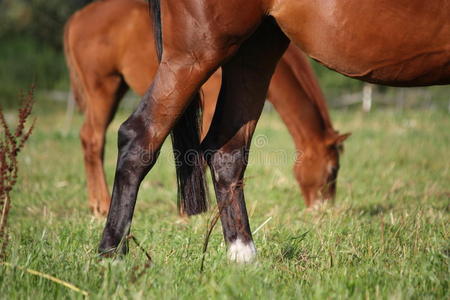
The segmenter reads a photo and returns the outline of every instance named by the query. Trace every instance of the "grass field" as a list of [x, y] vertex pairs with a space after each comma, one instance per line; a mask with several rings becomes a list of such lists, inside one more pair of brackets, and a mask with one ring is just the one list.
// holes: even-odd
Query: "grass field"
[[[77, 115], [70, 128], [66, 128], [64, 108], [61, 104], [37, 103], [35, 114], [37, 121], [35, 131], [20, 158], [20, 179], [12, 196], [13, 205], [10, 217], [11, 238], [8, 263], [36, 270], [71, 283], [88, 292], [90, 298], [169, 299], [202, 299], [209, 298], [232, 299], [279, 299], [292, 298], [325, 299], [449, 299], [450, 211], [450, 121], [448, 112], [437, 110], [414, 110], [408, 111], [378, 110], [366, 115], [356, 111], [332, 111], [335, 128], [354, 133], [345, 145], [335, 205], [315, 211], [306, 211], [297, 184], [292, 176], [293, 146], [287, 131], [275, 113], [266, 111], [255, 135], [264, 137], [264, 146], [254, 145], [254, 158], [246, 174], [247, 205], [253, 230], [269, 218], [272, 219], [254, 235], [259, 258], [253, 265], [239, 266], [227, 263], [220, 226], [216, 227], [211, 238], [203, 273], [199, 273], [204, 235], [211, 213], [185, 220], [178, 217], [176, 211], [176, 184], [170, 150], [166, 144], [158, 163], [142, 184], [135, 215], [132, 232], [152, 256], [155, 264], [135, 280], [146, 260], [142, 252], [132, 243], [128, 257], [121, 260], [99, 261], [96, 251], [104, 221], [93, 218], [87, 208], [84, 173], [78, 135], [82, 118]], [[83, 298], [81, 294], [63, 286], [17, 269], [0, 266], [0, 299], [17, 299]], [[111, 183], [116, 159], [116, 130], [127, 114], [122, 111], [111, 127], [106, 155], [108, 178]], [[280, 150], [288, 154], [284, 160], [271, 160]]]

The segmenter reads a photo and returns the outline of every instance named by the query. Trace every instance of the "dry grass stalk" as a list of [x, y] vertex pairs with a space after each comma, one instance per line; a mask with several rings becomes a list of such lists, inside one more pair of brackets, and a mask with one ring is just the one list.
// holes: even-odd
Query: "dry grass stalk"
[[44, 273], [31, 269], [18, 266], [5, 262], [0, 262], [0, 265], [2, 265], [10, 268], [17, 269], [27, 272], [27, 273], [41, 277], [56, 283], [72, 290], [81, 294], [86, 297], [89, 295], [87, 291], [81, 289], [70, 283], [55, 277], [48, 274]]
[[208, 247], [211, 234], [221, 215], [224, 208], [232, 204], [235, 194], [236, 189], [241, 188], [245, 185], [243, 181], [235, 184], [230, 187], [231, 191], [231, 194], [229, 200], [218, 203], [218, 208], [208, 223], [203, 245], [202, 257], [200, 269], [200, 273], [203, 273], [204, 269], [204, 263], [207, 250]]
[[153, 263], [152, 259], [150, 255], [138, 241], [136, 237], [134, 235], [130, 234], [127, 236], [127, 240], [131, 239], [132, 240], [133, 240], [137, 247], [143, 252], [147, 259], [146, 263], [143, 265], [140, 272], [136, 274], [140, 267], [139, 265], [133, 267], [133, 271], [134, 271], [131, 276], [130, 280], [132, 283], [136, 282], [139, 278], [143, 276], [147, 269], [151, 267]]
[[16, 130], [12, 131], [7, 123], [1, 107], [0, 108], [0, 189], [0, 205], [1, 209], [0, 228], [0, 261], [6, 260], [6, 250], [9, 238], [7, 230], [7, 224], [9, 212], [11, 205], [10, 193], [17, 181], [18, 164], [17, 157], [31, 134], [34, 126], [34, 120], [30, 127], [26, 130], [26, 122], [31, 113], [34, 102], [34, 87], [25, 95], [21, 93], [22, 104], [19, 110]]

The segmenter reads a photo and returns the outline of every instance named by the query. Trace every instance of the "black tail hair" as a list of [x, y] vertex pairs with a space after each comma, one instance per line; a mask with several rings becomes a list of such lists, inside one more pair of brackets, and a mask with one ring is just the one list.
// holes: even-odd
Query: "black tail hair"
[[[205, 165], [200, 145], [201, 111], [201, 101], [199, 93], [197, 93], [176, 124], [172, 130], [171, 135], [176, 168], [178, 187], [178, 205], [180, 214], [195, 215], [207, 211], [208, 207], [207, 194], [205, 176]], [[158, 58], [160, 62], [163, 50], [160, 0], [149, 0], [151, 12], [153, 17], [153, 27]]]
[[161, 61], [162, 53], [163, 49], [162, 42], [162, 30], [161, 15], [160, 0], [149, 0], [149, 4], [150, 12], [153, 22], [153, 28], [155, 43], [158, 60]]

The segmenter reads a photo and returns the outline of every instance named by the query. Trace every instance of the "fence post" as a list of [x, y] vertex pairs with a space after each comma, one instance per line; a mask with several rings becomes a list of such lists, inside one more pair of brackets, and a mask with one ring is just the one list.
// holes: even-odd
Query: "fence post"
[[368, 112], [371, 110], [372, 104], [372, 99], [373, 85], [368, 83], [364, 83], [363, 92], [362, 104], [362, 108], [364, 112]]

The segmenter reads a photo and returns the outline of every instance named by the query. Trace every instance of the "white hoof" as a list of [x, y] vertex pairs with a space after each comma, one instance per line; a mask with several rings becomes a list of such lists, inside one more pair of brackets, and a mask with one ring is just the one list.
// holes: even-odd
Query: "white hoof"
[[255, 259], [256, 255], [256, 249], [253, 242], [251, 241], [247, 243], [242, 242], [241, 238], [236, 240], [234, 241], [229, 245], [228, 254], [228, 256], [229, 260], [234, 262], [241, 263], [247, 263], [251, 262]]

